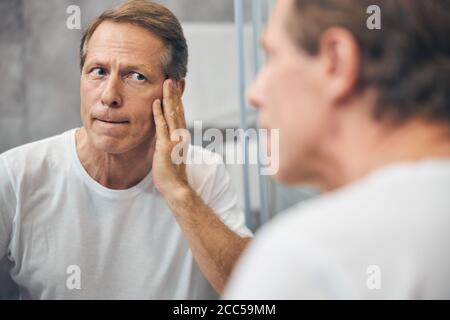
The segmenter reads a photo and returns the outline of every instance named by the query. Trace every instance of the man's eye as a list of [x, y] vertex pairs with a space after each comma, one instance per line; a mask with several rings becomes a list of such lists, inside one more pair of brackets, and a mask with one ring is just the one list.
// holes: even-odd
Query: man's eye
[[130, 75], [130, 76], [132, 80], [141, 81], [141, 82], [146, 80], [146, 77], [141, 74], [137, 72], [132, 72]]
[[106, 75], [106, 71], [102, 68], [98, 67], [94, 68], [89, 72], [94, 76], [101, 77]]

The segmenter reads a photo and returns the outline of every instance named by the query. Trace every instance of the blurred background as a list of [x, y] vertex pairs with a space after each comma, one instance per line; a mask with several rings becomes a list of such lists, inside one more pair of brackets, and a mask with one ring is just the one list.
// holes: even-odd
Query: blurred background
[[[123, 2], [119, 0], [0, 0], [0, 153], [21, 145], [61, 133], [72, 128], [81, 126], [79, 114], [79, 45], [83, 30], [93, 18], [106, 9]], [[195, 121], [202, 121], [202, 129], [216, 128], [222, 131], [234, 128], [256, 128], [256, 112], [247, 106], [244, 99], [245, 88], [251, 82], [264, 60], [264, 55], [259, 46], [259, 39], [272, 7], [274, 0], [155, 0], [167, 7], [181, 20], [189, 48], [189, 60], [186, 93], [183, 98], [188, 126], [191, 130]], [[284, 187], [275, 183], [267, 176], [260, 176], [258, 164], [246, 164], [227, 165], [239, 198], [239, 205], [246, 214], [247, 224], [255, 231], [279, 212], [296, 203], [314, 196], [316, 191], [308, 187]], [[9, 262], [5, 259], [0, 265], [0, 298], [13, 298], [16, 291], [5, 271]], [[72, 5], [77, 5], [81, 10], [81, 30], [67, 28], [66, 22], [70, 14], [65, 11]], [[259, 144], [253, 140], [243, 146], [242, 141], [228, 141], [223, 149], [235, 148], [244, 152], [257, 150]]]

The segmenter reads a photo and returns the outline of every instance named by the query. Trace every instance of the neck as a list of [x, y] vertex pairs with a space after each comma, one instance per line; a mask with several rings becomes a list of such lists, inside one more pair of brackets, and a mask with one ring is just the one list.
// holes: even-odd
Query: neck
[[150, 171], [152, 167], [153, 149], [151, 141], [147, 142], [128, 152], [120, 154], [112, 154], [96, 149], [91, 142], [84, 127], [76, 132], [76, 150], [81, 163], [87, 172], [92, 178], [105, 187], [119, 190], [128, 189], [136, 185], [145, 178]]
[[328, 159], [323, 165], [324, 171], [320, 176], [325, 178], [320, 179], [319, 184], [324, 190], [333, 190], [362, 178], [371, 172], [386, 165], [395, 163], [415, 161], [434, 158], [450, 158], [450, 127], [445, 124], [441, 125], [420, 120], [412, 120], [399, 125], [375, 122], [371, 120], [366, 122], [349, 122], [344, 133], [340, 134], [337, 139], [330, 143]]

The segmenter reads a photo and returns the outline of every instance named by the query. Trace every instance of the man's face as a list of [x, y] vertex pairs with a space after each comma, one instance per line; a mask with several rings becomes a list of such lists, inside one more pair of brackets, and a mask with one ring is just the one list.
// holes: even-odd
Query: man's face
[[[274, 178], [286, 183], [311, 182], [316, 148], [325, 124], [325, 114], [324, 102], [321, 96], [322, 85], [318, 71], [321, 67], [320, 60], [301, 51], [290, 37], [286, 30], [286, 21], [293, 5], [292, 0], [278, 0], [263, 38], [263, 45], [267, 55], [267, 61], [257, 78], [247, 92], [249, 102], [259, 109], [259, 125], [263, 128], [280, 130], [279, 158], [280, 162], [278, 172]], [[269, 145], [270, 151], [277, 149]]]
[[145, 29], [128, 23], [117, 23], [106, 21], [100, 24], [89, 41], [87, 54], [81, 75], [80, 93], [81, 99], [81, 118], [88, 135], [90, 141], [96, 149], [109, 153], [117, 154], [126, 152], [147, 144], [154, 134], [154, 125], [152, 113], [152, 104], [154, 100], [162, 97], [162, 86], [165, 76], [162, 70], [161, 55], [164, 51], [164, 46], [161, 40]]

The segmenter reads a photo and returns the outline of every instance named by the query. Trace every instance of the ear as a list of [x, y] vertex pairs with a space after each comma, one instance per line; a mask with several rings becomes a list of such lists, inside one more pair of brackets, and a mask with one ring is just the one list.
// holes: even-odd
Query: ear
[[320, 39], [319, 46], [319, 55], [325, 68], [324, 73], [326, 80], [326, 91], [332, 101], [339, 103], [349, 98], [356, 89], [358, 79], [361, 68], [361, 54], [359, 46], [355, 38], [350, 31], [341, 27], [332, 27], [323, 32]]

